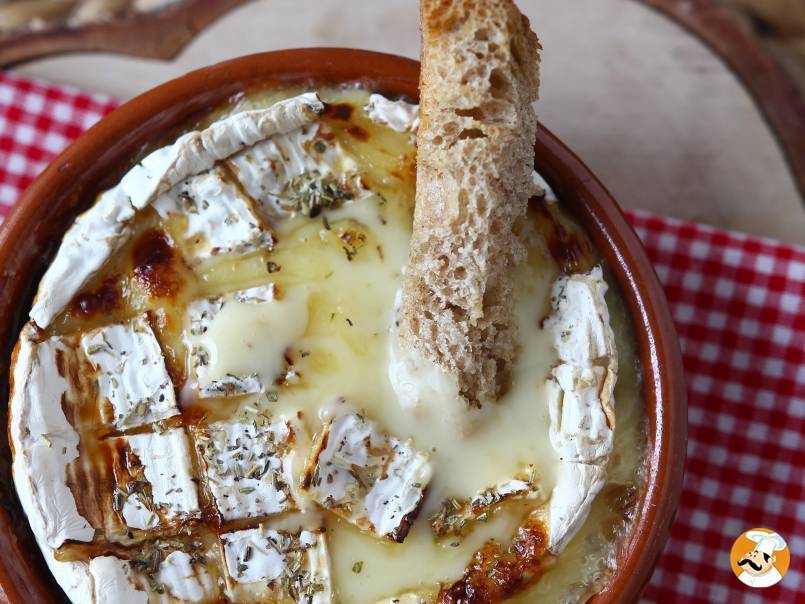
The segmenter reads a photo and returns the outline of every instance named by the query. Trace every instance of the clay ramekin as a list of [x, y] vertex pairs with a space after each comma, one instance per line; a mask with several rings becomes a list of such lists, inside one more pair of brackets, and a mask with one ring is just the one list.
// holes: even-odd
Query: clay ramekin
[[[281, 51], [247, 56], [192, 72], [135, 98], [99, 122], [56, 158], [24, 193], [0, 229], [0, 372], [4, 376], [0, 396], [3, 422], [7, 419], [9, 357], [30, 306], [35, 288], [65, 231], [80, 211], [87, 208], [99, 192], [115, 184], [142, 151], [156, 142], [168, 142], [196, 117], [245, 90], [263, 85], [364, 83], [371, 89], [392, 97], [418, 98], [419, 63], [405, 58], [366, 51], [322, 48]], [[536, 166], [562, 200], [583, 223], [609, 263], [628, 304], [637, 337], [644, 376], [644, 393], [648, 428], [647, 481], [632, 533], [619, 552], [617, 570], [606, 589], [592, 600], [599, 603], [635, 602], [651, 575], [668, 536], [681, 491], [686, 448], [686, 394], [678, 341], [663, 291], [643, 247], [610, 194], [573, 152], [541, 125], [536, 142]], [[67, 601], [45, 566], [13, 488], [9, 447], [6, 434], [0, 446], [0, 584], [12, 604]]]

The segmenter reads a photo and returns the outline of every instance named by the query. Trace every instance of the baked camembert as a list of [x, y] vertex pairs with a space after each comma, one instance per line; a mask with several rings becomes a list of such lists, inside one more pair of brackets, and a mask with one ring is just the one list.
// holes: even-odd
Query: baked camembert
[[[577, 225], [549, 195], [536, 196], [521, 227], [529, 256], [516, 270], [514, 296], [520, 347], [509, 392], [464, 437], [446, 415], [407, 403], [394, 342], [414, 201], [416, 106], [354, 88], [298, 94], [292, 90], [257, 92], [215, 113], [177, 141], [144, 157], [71, 226], [44, 277], [15, 353], [10, 425], [15, 485], [43, 554], [58, 582], [73, 602], [458, 602], [457, 590], [466, 590], [477, 571], [502, 560], [520, 586], [505, 597], [549, 602], [581, 599], [604, 586], [621, 531], [627, 528], [639, 480], [642, 445], [638, 375], [626, 313], [606, 283], [606, 269]], [[415, 388], [439, 390], [439, 376], [417, 375]], [[557, 254], [557, 246], [572, 246], [574, 254]]]

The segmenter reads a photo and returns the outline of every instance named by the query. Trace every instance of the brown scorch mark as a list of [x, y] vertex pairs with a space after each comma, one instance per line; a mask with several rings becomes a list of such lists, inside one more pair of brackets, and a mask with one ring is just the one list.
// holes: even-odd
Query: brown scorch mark
[[351, 125], [346, 128], [346, 130], [352, 137], [356, 139], [364, 142], [369, 140], [370, 136], [369, 132], [363, 128], [359, 126], [355, 125]]
[[355, 107], [349, 103], [327, 103], [325, 106], [324, 116], [339, 120], [348, 121], [351, 117]]
[[118, 283], [118, 277], [112, 276], [105, 279], [95, 290], [78, 295], [75, 299], [72, 305], [72, 310], [74, 314], [86, 317], [90, 317], [99, 313], [108, 314], [119, 308], [123, 302], [121, 292]]
[[558, 215], [542, 200], [538, 198], [532, 198], [529, 202], [529, 210], [535, 212], [539, 229], [543, 236], [550, 253], [563, 274], [569, 274], [588, 271], [598, 262], [592, 242], [580, 231], [573, 232], [564, 225]]
[[462, 578], [452, 585], [441, 590], [438, 601], [441, 604], [496, 604], [522, 591], [537, 582], [552, 564], [554, 559], [548, 552], [548, 537], [544, 522], [531, 516], [519, 529], [507, 551], [495, 540], [490, 540], [475, 553]]
[[183, 280], [177, 269], [177, 260], [169, 238], [166, 233], [158, 229], [151, 229], [144, 232], [135, 243], [133, 252], [134, 274], [143, 287], [154, 297], [172, 297], [177, 295], [181, 288]]

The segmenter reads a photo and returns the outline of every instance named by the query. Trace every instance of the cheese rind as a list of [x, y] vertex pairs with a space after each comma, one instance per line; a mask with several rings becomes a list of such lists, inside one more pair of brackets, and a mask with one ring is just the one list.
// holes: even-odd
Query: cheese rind
[[[22, 334], [13, 375], [13, 391], [10, 406], [10, 436], [16, 453], [13, 474], [19, 490], [32, 494], [32, 505], [24, 507], [35, 533], [52, 548], [58, 548], [67, 540], [87, 542], [94, 538], [94, 529], [78, 512], [73, 494], [66, 483], [67, 466], [78, 458], [79, 435], [68, 421], [61, 400], [73, 397], [71, 386], [62, 375], [58, 357], [73, 354], [60, 337], [53, 337], [37, 343], [34, 328], [25, 327]], [[22, 481], [26, 483], [24, 490], [19, 486]]]
[[280, 543], [281, 537], [277, 532], [272, 530], [263, 532], [259, 529], [251, 529], [223, 535], [222, 538], [228, 571], [231, 577], [240, 583], [271, 582], [282, 576], [285, 563], [285, 557]]
[[215, 587], [212, 577], [203, 564], [194, 564], [190, 555], [182, 551], [173, 551], [161, 563], [159, 567], [159, 578], [165, 589], [171, 596], [185, 602], [198, 602], [209, 600], [215, 593]]
[[554, 379], [548, 388], [548, 407], [550, 420], [549, 435], [553, 447], [562, 462], [587, 463], [606, 463], [612, 451], [614, 434], [610, 428], [600, 395], [600, 387], [605, 379], [606, 369], [598, 366], [582, 368], [565, 363], [555, 367], [552, 373]]
[[126, 174], [118, 185], [102, 194], [93, 206], [79, 217], [63, 238], [61, 246], [41, 281], [29, 316], [41, 328], [46, 328], [114, 252], [127, 240], [131, 233], [131, 221], [137, 212], [151, 203], [160, 195], [190, 176], [212, 168], [215, 162], [226, 158], [268, 137], [293, 131], [316, 120], [325, 107], [315, 93], [307, 93], [296, 97], [278, 102], [266, 109], [241, 112], [213, 124], [206, 129], [185, 134], [173, 144], [155, 151], [146, 157]]
[[548, 203], [559, 201], [553, 190], [541, 174], [535, 170], [532, 173], [532, 180], [533, 184], [536, 189], [535, 196], [541, 197]]
[[121, 512], [124, 520], [127, 526], [133, 528], [141, 530], [149, 530], [155, 528], [159, 523], [159, 516], [150, 509], [150, 503], [145, 497], [143, 493], [138, 491], [129, 494], [124, 501]]
[[230, 592], [236, 592], [245, 588], [253, 590], [253, 595], [260, 601], [283, 601], [287, 598], [306, 604], [326, 604], [332, 600], [329, 567], [325, 538], [323, 534], [305, 530], [294, 533], [261, 527], [223, 534], [221, 538], [227, 568], [230, 579]]
[[294, 439], [294, 429], [288, 421], [279, 420], [270, 424], [231, 422], [218, 422], [195, 432], [196, 444], [206, 471], [206, 481], [221, 515], [227, 521], [275, 514], [295, 507], [290, 486], [293, 482], [292, 468], [289, 458]]
[[549, 537], [551, 553], [558, 554], [562, 551], [585, 522], [595, 498], [606, 482], [606, 466], [602, 465], [568, 462], [562, 462], [558, 467], [556, 484], [553, 490], [548, 508]]
[[[103, 419], [121, 430], [153, 423], [179, 414], [172, 382], [168, 374], [159, 344], [145, 314], [126, 323], [102, 327], [83, 334], [81, 344], [83, 352], [97, 373], [101, 413]], [[112, 416], [106, 410], [105, 400], [111, 404]]]
[[266, 212], [275, 217], [290, 216], [299, 211], [291, 197], [290, 189], [295, 178], [305, 175], [315, 175], [319, 178], [333, 179], [346, 189], [358, 190], [354, 183], [357, 173], [357, 164], [331, 136], [325, 136], [322, 124], [313, 124], [293, 131], [274, 136], [230, 158], [228, 164], [246, 192], [261, 205]]
[[510, 479], [479, 492], [470, 499], [461, 501], [454, 498], [447, 499], [442, 504], [442, 509], [431, 517], [431, 529], [435, 536], [442, 537], [449, 535], [461, 535], [472, 529], [475, 523], [488, 520], [490, 515], [507, 500], [539, 496], [541, 492], [538, 485], [533, 484], [531, 480]]
[[134, 604], [147, 604], [149, 599], [148, 593], [138, 588], [133, 578], [134, 572], [129, 563], [114, 556], [101, 556], [92, 559], [89, 563], [89, 571], [92, 578], [93, 586], [94, 604], [118, 604], [122, 602]]
[[375, 93], [370, 95], [368, 103], [364, 106], [364, 110], [372, 121], [378, 124], [385, 125], [400, 133], [409, 132], [416, 132], [419, 125], [419, 105], [408, 103], [402, 100], [391, 100], [379, 94]]
[[273, 242], [271, 233], [252, 207], [251, 200], [240, 193], [236, 185], [228, 181], [220, 167], [189, 178], [158, 198], [153, 205], [163, 219], [171, 215], [186, 216], [187, 228], [183, 235], [184, 240], [190, 243], [193, 260], [204, 260], [212, 256], [231, 253], [244, 254], [263, 247], [270, 247]]
[[57, 253], [42, 279], [34, 304], [30, 312], [30, 317], [40, 328], [46, 328], [90, 278], [123, 243], [131, 234], [130, 222], [136, 211], [121, 186], [117, 185], [100, 196], [96, 203], [77, 218], [64, 237]]
[[[259, 377], [255, 374], [240, 376], [231, 374], [213, 381], [199, 389], [199, 397], [204, 398], [233, 397], [259, 393], [263, 390], [263, 385]], [[197, 354], [198, 349], [194, 347], [194, 350]]]
[[132, 451], [136, 455], [143, 467], [146, 480], [150, 483], [153, 504], [169, 517], [177, 517], [181, 520], [199, 513], [199, 507], [196, 486], [193, 480], [190, 453], [185, 433], [182, 428], [175, 428], [162, 432], [154, 432], [132, 435], [125, 437]]
[[[31, 393], [27, 390], [29, 381], [33, 376], [33, 366], [41, 363], [36, 359], [39, 354], [46, 354], [38, 350], [36, 330], [30, 324], [23, 327], [12, 375], [12, 389], [9, 405], [9, 437], [14, 451], [12, 475], [21, 506], [27, 516], [36, 541], [50, 570], [61, 587], [73, 602], [88, 602], [92, 597], [92, 586], [87, 565], [83, 563], [56, 560], [54, 549], [67, 538], [79, 541], [90, 541], [94, 535], [94, 530], [78, 512], [71, 492], [63, 484], [66, 471], [60, 470], [61, 462], [54, 468], [60, 473], [35, 479], [35, 475], [41, 472], [30, 455], [25, 455], [26, 438], [31, 437], [38, 439], [41, 435], [41, 427], [28, 434], [26, 426], [32, 405], [35, 409], [40, 403], [32, 404], [32, 400], [58, 400], [51, 397], [36, 396], [34, 392], [42, 392], [45, 385], [60, 390], [60, 382], [41, 382], [39, 378], [33, 378], [37, 385]], [[50, 449], [57, 455], [67, 455], [62, 461], [65, 465], [77, 457], [77, 449], [65, 443], [61, 448]], [[52, 422], [61, 420], [60, 414], [45, 407], [34, 411], [34, 415], [45, 413], [44, 417]], [[52, 505], [51, 499], [57, 499], [61, 505], [57, 509], [62, 518], [53, 518], [53, 512], [47, 511]], [[50, 346], [57, 349], [60, 345], [57, 338]]]
[[380, 433], [374, 423], [357, 414], [345, 414], [326, 422], [314, 446], [314, 453], [305, 471], [303, 483], [315, 501], [359, 527], [377, 536], [400, 542], [405, 539], [413, 516], [422, 502], [424, 490], [430, 480], [432, 472], [428, 455], [415, 450], [410, 443]]
[[[118, 604], [122, 602], [146, 603], [151, 602], [176, 601], [189, 603], [219, 601], [220, 595], [214, 581], [205, 564], [195, 561], [186, 551], [174, 550], [146, 575], [142, 570], [131, 562], [112, 556], [101, 556], [91, 559], [88, 566], [94, 586], [94, 604]], [[153, 591], [156, 586], [160, 591]]]
[[550, 551], [555, 554], [560, 553], [584, 523], [589, 513], [593, 500], [606, 481], [606, 467], [613, 450], [615, 416], [614, 411], [614, 387], [617, 379], [618, 357], [605, 298], [607, 287], [600, 267], [594, 267], [590, 272], [559, 277], [552, 288], [552, 303], [554, 311], [545, 324], [553, 333], [554, 345], [560, 360], [546, 386], [550, 422], [549, 433], [551, 443], [559, 458], [557, 479], [548, 508]]
[[552, 303], [554, 312], [544, 325], [554, 334], [554, 345], [562, 362], [583, 370], [595, 365], [607, 369], [601, 384], [600, 400], [611, 427], [614, 428], [615, 418], [612, 406], [615, 381], [617, 377], [618, 360], [614, 334], [610, 325], [610, 318], [605, 298], [608, 287], [604, 280], [601, 267], [597, 266], [586, 273], [560, 277], [552, 287]]

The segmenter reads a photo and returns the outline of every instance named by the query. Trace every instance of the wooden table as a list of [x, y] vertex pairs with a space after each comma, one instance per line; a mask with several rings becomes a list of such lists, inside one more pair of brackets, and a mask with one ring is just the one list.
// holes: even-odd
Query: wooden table
[[[695, 37], [660, 14], [632, 0], [518, 0], [544, 44], [542, 98], [538, 107], [541, 120], [563, 138], [593, 169], [623, 205], [789, 241], [805, 244], [805, 210], [779, 145], [746, 90], [720, 59]], [[417, 57], [419, 40], [416, 3], [409, 0], [387, 0], [371, 3], [360, 0], [258, 0], [238, 8], [198, 36], [175, 61], [168, 62], [109, 55], [77, 54], [46, 59], [20, 67], [19, 72], [126, 98], [188, 70], [237, 55], [277, 48], [324, 45], [361, 47]]]

